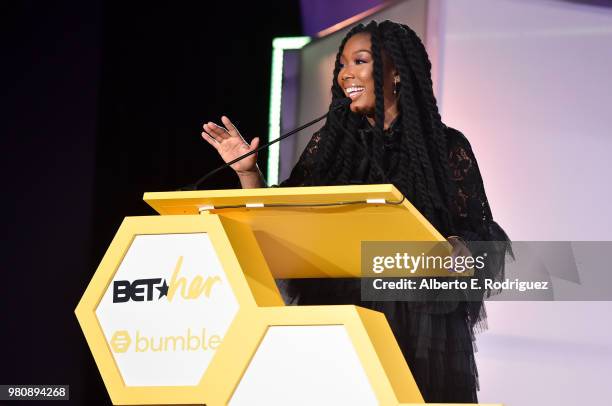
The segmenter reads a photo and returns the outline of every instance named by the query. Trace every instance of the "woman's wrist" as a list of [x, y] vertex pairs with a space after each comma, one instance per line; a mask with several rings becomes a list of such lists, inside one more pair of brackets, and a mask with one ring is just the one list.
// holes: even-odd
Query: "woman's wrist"
[[263, 179], [263, 176], [257, 165], [254, 170], [250, 171], [236, 171], [237, 176], [238, 175], [242, 188], [258, 188], [265, 187], [265, 183]]
[[244, 171], [235, 171], [238, 176], [241, 177], [246, 177], [246, 178], [255, 176], [259, 176], [261, 173], [257, 165], [255, 165], [255, 166], [252, 170]]

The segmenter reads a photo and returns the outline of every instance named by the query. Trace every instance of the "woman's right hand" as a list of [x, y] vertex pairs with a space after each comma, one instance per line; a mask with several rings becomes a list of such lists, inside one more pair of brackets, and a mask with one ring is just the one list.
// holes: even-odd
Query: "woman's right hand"
[[[258, 137], [254, 138], [249, 145], [226, 115], [222, 116], [221, 119], [225, 127], [219, 126], [213, 122], [209, 122], [203, 125], [202, 138], [215, 148], [225, 162], [229, 162], [237, 158], [242, 155], [258, 148], [260, 139]], [[231, 165], [231, 167], [239, 176], [260, 171], [257, 169], [257, 152]]]

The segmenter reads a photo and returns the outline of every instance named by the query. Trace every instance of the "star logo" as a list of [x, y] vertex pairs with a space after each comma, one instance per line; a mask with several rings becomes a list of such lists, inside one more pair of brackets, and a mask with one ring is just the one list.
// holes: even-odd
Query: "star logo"
[[161, 297], [166, 296], [167, 298], [168, 290], [169, 288], [165, 279], [164, 278], [163, 283], [161, 286], [157, 286], [156, 289], [160, 291], [158, 299], [161, 299]]

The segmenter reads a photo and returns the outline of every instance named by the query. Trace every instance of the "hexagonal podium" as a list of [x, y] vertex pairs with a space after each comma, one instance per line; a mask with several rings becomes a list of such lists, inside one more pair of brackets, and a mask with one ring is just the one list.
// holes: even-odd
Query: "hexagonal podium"
[[[351, 306], [285, 307], [274, 278], [360, 276], [360, 245], [362, 240], [445, 240], [392, 185], [359, 186], [147, 193], [145, 199], [161, 216], [125, 217], [75, 311], [113, 404], [204, 404], [208, 405], [275, 404], [296, 404], [296, 399], [323, 404], [395, 405], [423, 401], [383, 314]], [[295, 369], [296, 361], [304, 368]]]

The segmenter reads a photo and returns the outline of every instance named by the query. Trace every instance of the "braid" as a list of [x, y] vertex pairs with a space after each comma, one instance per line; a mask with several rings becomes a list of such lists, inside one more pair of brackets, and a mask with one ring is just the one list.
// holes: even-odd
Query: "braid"
[[[448, 209], [452, 193], [444, 129], [434, 96], [431, 78], [431, 66], [424, 46], [414, 31], [405, 26], [386, 21], [380, 24], [385, 46], [400, 74], [402, 90], [399, 94], [402, 113], [402, 123], [407, 136], [401, 141], [400, 153], [401, 158], [413, 161], [416, 155], [417, 162], [412, 162], [408, 165], [403, 165], [400, 174], [401, 183], [405, 182], [407, 177], [415, 184], [410, 187], [419, 198], [415, 199], [421, 206], [428, 218], [433, 219], [434, 210], [438, 209], [440, 216], [438, 226], [451, 230], [454, 226]], [[411, 175], [406, 175], [405, 167], [410, 167]], [[419, 176], [426, 184], [420, 185]]]
[[375, 134], [380, 137], [383, 134], [384, 124], [384, 104], [383, 81], [384, 83], [383, 74], [383, 64], [380, 46], [381, 42], [377, 24], [374, 20], [365, 28], [371, 33], [371, 49], [373, 57], [373, 72], [375, 87], [375, 95], [376, 99], [375, 108]]
[[448, 225], [452, 223], [452, 218], [448, 209], [451, 197], [455, 194], [454, 185], [449, 179], [450, 173], [444, 128], [433, 91], [433, 84], [431, 78], [431, 65], [424, 46], [422, 42], [415, 32], [406, 25], [396, 25], [395, 31], [399, 37], [405, 36], [408, 40], [399, 42], [406, 47], [408, 59], [415, 72], [415, 77], [418, 87], [421, 105], [425, 107], [425, 117], [428, 121], [430, 135], [427, 139], [432, 156], [434, 172], [437, 180], [435, 184], [439, 189], [438, 198], [434, 202], [442, 212]]
[[[433, 150], [438, 152], [437, 160], [438, 165], [433, 166], [437, 169], [437, 174], [442, 196], [447, 197], [447, 207], [450, 202], [450, 198], [453, 194], [452, 183], [448, 182], [448, 176], [442, 176], [450, 173], [447, 150], [444, 133], [444, 126], [441, 119], [435, 97], [433, 93], [433, 85], [431, 79], [431, 64], [429, 60], [424, 46], [416, 34], [409, 27], [402, 25], [403, 30], [409, 35], [415, 39], [408, 44], [412, 44], [416, 52], [421, 57], [416, 57], [414, 62], [418, 70], [416, 76], [420, 83], [420, 87], [421, 95], [429, 113], [429, 117], [433, 133], [431, 138], [434, 144]], [[425, 66], [418, 65], [418, 61], [422, 62]]]
[[346, 153], [345, 155], [349, 158], [343, 157], [340, 161], [343, 163], [338, 180], [338, 184], [349, 184], [351, 181], [351, 176], [353, 172], [353, 162], [351, 158], [354, 156], [356, 145], [356, 143], [352, 142], [345, 146], [347, 147], [340, 149]]
[[[418, 117], [420, 115], [413, 96], [413, 86], [410, 80], [406, 80], [402, 85], [402, 90], [400, 94], [402, 114], [402, 125], [405, 133], [400, 146], [400, 157], [403, 161], [406, 156], [409, 160], [410, 164], [410, 172], [406, 175], [416, 194], [416, 204], [424, 211], [427, 218], [433, 218], [433, 207], [430, 195], [430, 187], [431, 179], [428, 179], [431, 175], [426, 149], [424, 145], [423, 133], [421, 123]], [[398, 66], [399, 76], [409, 77], [409, 72], [407, 67], [403, 66]]]
[[375, 121], [374, 132], [375, 136], [372, 141], [372, 146], [373, 150], [372, 159], [378, 167], [382, 163], [383, 155], [382, 137], [384, 130], [384, 120], [385, 116], [384, 101], [384, 92], [383, 61], [381, 51], [381, 41], [377, 23], [373, 21], [366, 26], [367, 31], [371, 33], [371, 48], [373, 59], [373, 73], [375, 88]]

